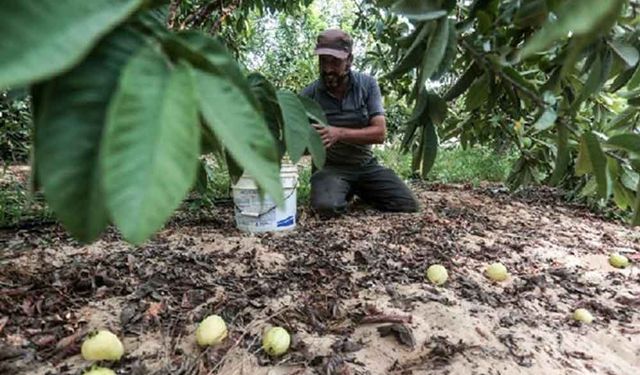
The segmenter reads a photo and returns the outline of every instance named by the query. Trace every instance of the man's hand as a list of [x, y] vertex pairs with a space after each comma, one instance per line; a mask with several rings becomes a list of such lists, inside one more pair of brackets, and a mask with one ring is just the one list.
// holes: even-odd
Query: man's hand
[[329, 148], [339, 141], [341, 137], [341, 129], [337, 127], [331, 126], [325, 126], [317, 124], [312, 124], [316, 130], [319, 134], [324, 144], [325, 148]]

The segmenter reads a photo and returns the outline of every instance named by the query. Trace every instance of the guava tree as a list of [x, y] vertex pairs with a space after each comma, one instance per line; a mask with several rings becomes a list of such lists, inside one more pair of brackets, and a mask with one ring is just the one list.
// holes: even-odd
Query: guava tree
[[[520, 155], [507, 182], [514, 188], [531, 183], [541, 183], [581, 189], [584, 195], [592, 194], [604, 200], [612, 199], [620, 209], [632, 211], [632, 224], [640, 224], [640, 137], [638, 123], [640, 99], [639, 29], [638, 2], [621, 0], [477, 0], [473, 1], [425, 0], [380, 1], [368, 1], [362, 11], [370, 26], [380, 23], [380, 17], [366, 17], [378, 14], [381, 7], [408, 20], [409, 30], [401, 36], [375, 46], [382, 56], [394, 56], [395, 64], [386, 77], [389, 81], [410, 77], [415, 84], [406, 96], [414, 105], [413, 114], [405, 129], [404, 148], [414, 150], [414, 167], [426, 176], [435, 159], [440, 139], [456, 139], [464, 145], [508, 140], [518, 148]], [[382, 35], [389, 29], [386, 39], [398, 32], [394, 28], [382, 27]]]

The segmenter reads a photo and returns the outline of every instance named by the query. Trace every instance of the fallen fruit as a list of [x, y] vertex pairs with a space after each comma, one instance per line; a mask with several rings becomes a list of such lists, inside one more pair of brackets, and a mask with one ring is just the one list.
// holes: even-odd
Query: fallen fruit
[[81, 354], [85, 360], [94, 361], [104, 360], [115, 361], [119, 360], [124, 353], [124, 348], [121, 342], [116, 335], [107, 330], [100, 330], [95, 334], [88, 337], [83, 343], [81, 347]]
[[616, 253], [612, 253], [609, 258], [609, 262], [613, 267], [620, 268], [626, 268], [629, 264], [629, 259], [625, 256]]
[[116, 375], [116, 373], [112, 370], [108, 368], [98, 367], [94, 367], [82, 375]]
[[448, 277], [448, 272], [444, 266], [437, 264], [435, 264], [430, 266], [427, 270], [426, 275], [430, 282], [436, 285], [442, 285], [447, 281]]
[[199, 346], [210, 346], [219, 344], [227, 335], [227, 329], [226, 324], [220, 316], [216, 315], [210, 315], [200, 323], [196, 331], [196, 340]]
[[508, 275], [508, 273], [506, 267], [501, 263], [499, 261], [488, 266], [486, 270], [486, 276], [492, 280], [495, 281], [503, 281], [507, 279]]
[[594, 319], [593, 315], [587, 310], [583, 308], [579, 308], [574, 311], [573, 318], [574, 320], [585, 323], [590, 324]]
[[288, 350], [290, 343], [290, 335], [284, 328], [280, 327], [271, 327], [266, 333], [263, 338], [262, 342], [262, 346], [266, 353], [272, 356], [278, 356], [284, 354]]

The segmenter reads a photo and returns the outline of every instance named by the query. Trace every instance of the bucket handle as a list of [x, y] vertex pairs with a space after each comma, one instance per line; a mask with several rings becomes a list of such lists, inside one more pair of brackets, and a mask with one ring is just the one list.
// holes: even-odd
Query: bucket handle
[[[237, 205], [234, 199], [234, 206], [235, 210], [239, 211], [240, 215], [247, 216], [255, 218], [259, 218], [274, 210], [277, 206], [278, 205], [273, 205], [272, 207], [265, 211], [261, 213], [251, 213], [243, 212]], [[298, 185], [298, 181], [296, 181], [296, 183], [291, 190], [293, 191], [289, 194], [289, 195], [284, 198], [285, 201], [289, 199], [297, 190]]]

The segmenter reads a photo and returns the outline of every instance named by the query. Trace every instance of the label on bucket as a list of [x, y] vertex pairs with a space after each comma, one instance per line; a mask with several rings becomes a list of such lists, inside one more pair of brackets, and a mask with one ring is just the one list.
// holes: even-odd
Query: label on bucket
[[276, 214], [275, 210], [271, 210], [257, 217], [253, 217], [244, 215], [243, 216], [241, 211], [236, 208], [236, 219], [237, 225], [243, 228], [264, 228], [266, 229], [271, 227], [276, 218]]
[[290, 216], [286, 218], [277, 222], [277, 227], [286, 227], [294, 224], [294, 216]]

